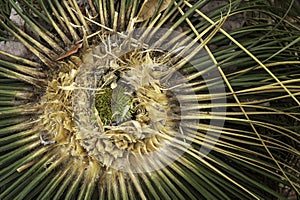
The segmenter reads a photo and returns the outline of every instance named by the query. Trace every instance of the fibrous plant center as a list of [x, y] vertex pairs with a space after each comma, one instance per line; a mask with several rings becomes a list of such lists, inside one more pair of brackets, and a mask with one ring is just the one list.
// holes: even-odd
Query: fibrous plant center
[[[89, 162], [95, 162], [103, 167], [128, 167], [123, 160], [137, 155], [143, 156], [153, 152], [159, 153], [160, 148], [164, 148], [164, 143], [175, 137], [180, 131], [180, 104], [176, 96], [172, 91], [172, 86], [168, 80], [175, 74], [170, 68], [166, 57], [161, 58], [155, 57], [153, 52], [134, 51], [104, 65], [98, 61], [89, 64], [94, 65], [93, 71], [85, 74], [84, 64], [77, 69], [73, 68], [62, 72], [50, 83], [45, 96], [44, 113], [41, 118], [43, 123], [47, 124], [43, 138], [47, 138], [46, 143], [54, 142], [58, 145], [63, 146], [67, 152], [85, 159]], [[93, 75], [93, 79], [87, 78]]]
[[154, 61], [151, 57], [150, 53], [136, 52], [131, 52], [126, 59], [120, 59], [103, 68], [106, 68], [103, 74], [99, 74], [100, 79], [96, 78], [97, 87], [94, 93], [94, 102], [92, 108], [91, 124], [95, 124], [98, 128], [96, 132], [80, 133], [80, 135], [90, 136], [81, 140], [81, 144], [87, 151], [89, 155], [97, 160], [105, 166], [111, 166], [114, 161], [129, 156], [133, 152], [142, 155], [155, 151], [161, 147], [161, 143], [168, 137], [173, 137], [178, 130], [179, 119], [178, 110], [179, 105], [175, 98], [162, 83], [162, 77], [163, 73], [158, 73], [161, 68], [165, 67], [161, 61]]

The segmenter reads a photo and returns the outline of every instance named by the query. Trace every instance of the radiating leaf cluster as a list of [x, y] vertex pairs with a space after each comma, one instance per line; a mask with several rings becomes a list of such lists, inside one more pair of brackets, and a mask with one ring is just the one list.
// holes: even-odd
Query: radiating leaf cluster
[[[32, 2], [28, 0], [8, 0], [0, 2], [0, 38], [1, 42], [14, 40], [22, 43], [32, 55], [25, 57], [19, 57], [0, 49], [0, 199], [160, 199], [283, 199], [288, 197], [283, 191], [285, 187], [293, 193], [300, 195], [299, 159], [300, 155], [300, 61], [299, 57], [300, 45], [299, 11], [294, 9], [297, 5], [295, 1], [289, 1], [285, 7], [274, 9], [273, 1], [263, 0], [239, 0], [225, 1], [218, 6], [210, 9], [205, 9], [212, 1], [207, 0], [197, 1], [159, 1], [160, 7], [151, 8], [149, 13], [138, 16], [144, 5], [143, 1], [119, 0], [89, 0], [82, 4], [74, 0], [41, 0]], [[84, 151], [75, 141], [68, 141], [68, 144], [58, 143], [44, 146], [46, 138], [42, 138], [44, 128], [40, 123], [43, 104], [56, 102], [41, 102], [41, 97], [46, 93], [49, 82], [58, 77], [59, 73], [78, 68], [86, 52], [110, 34], [132, 30], [141, 27], [162, 27], [179, 31], [191, 38], [195, 38], [210, 55], [199, 60], [194, 68], [188, 68], [184, 70], [195, 90], [199, 104], [197, 108], [201, 110], [201, 115], [190, 116], [200, 121], [196, 127], [191, 127], [191, 133], [196, 136], [192, 139], [192, 147], [186, 150], [182, 157], [168, 166], [153, 172], [137, 173], [127, 173], [94, 165], [89, 157], [81, 157], [77, 152]], [[209, 73], [211, 69], [205, 67], [212, 59], [221, 76], [226, 89], [225, 94], [209, 94], [207, 85], [218, 87], [218, 79], [203, 80], [196, 72]], [[209, 156], [202, 157], [199, 153], [200, 146], [215, 140], [204, 136], [209, 131], [222, 134]], [[14, 9], [25, 22], [26, 29], [17, 26], [10, 18], [10, 9]], [[210, 120], [225, 120], [224, 127], [210, 126]], [[210, 103], [223, 95], [226, 95], [226, 103]], [[173, 155], [166, 155], [164, 159], [171, 159]], [[75, 153], [65, 146], [76, 149]], [[82, 47], [73, 52], [80, 43]], [[213, 112], [213, 108], [224, 108]], [[162, 38], [168, 34], [163, 32]], [[237, 27], [232, 27], [238, 21]]]

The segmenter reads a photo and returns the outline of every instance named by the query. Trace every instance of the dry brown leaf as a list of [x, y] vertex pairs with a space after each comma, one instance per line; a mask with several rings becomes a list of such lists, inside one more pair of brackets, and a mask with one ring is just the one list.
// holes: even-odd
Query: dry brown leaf
[[145, 0], [141, 8], [139, 13], [138, 13], [136, 22], [141, 22], [146, 20], [150, 18], [154, 15], [158, 8], [158, 13], [159, 13], [166, 9], [169, 5], [171, 1], [172, 0]]
[[84, 45], [81, 43], [77, 45], [69, 51], [60, 56], [55, 60], [58, 61], [67, 57], [69, 57], [69, 56], [74, 54], [78, 52], [77, 51]]

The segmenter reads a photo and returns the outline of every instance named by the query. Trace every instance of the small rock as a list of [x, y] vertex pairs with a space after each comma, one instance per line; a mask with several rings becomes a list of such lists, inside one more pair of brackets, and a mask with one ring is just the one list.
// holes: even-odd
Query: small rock
[[24, 29], [25, 22], [16, 11], [14, 8], [12, 8], [11, 13], [9, 19], [13, 22], [19, 27], [23, 30], [24, 30]]
[[16, 41], [1, 41], [0, 44], [0, 50], [11, 54], [17, 56], [25, 58], [28, 58], [30, 53], [26, 47], [21, 43]]

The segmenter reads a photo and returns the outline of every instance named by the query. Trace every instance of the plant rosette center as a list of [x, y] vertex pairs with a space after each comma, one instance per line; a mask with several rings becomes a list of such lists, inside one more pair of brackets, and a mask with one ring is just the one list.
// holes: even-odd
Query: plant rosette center
[[[148, 158], [158, 154], [162, 154], [163, 149], [167, 147], [169, 142], [177, 135], [180, 130], [181, 117], [180, 116], [180, 103], [177, 98], [171, 87], [174, 82], [164, 83], [171, 78], [175, 78], [175, 73], [168, 65], [169, 60], [165, 57], [158, 57], [158, 53], [146, 51], [137, 50], [128, 53], [115, 59], [108, 64], [97, 61], [95, 67], [92, 71], [83, 70], [84, 73], [76, 77], [76, 85], [79, 86], [75, 96], [80, 98], [75, 99], [76, 105], [74, 110], [79, 118], [77, 138], [89, 155], [105, 166], [121, 168], [130, 168], [140, 163], [138, 156], [143, 156]], [[81, 125], [83, 124], [90, 124], [89, 128]], [[92, 53], [91, 57], [99, 57]], [[126, 161], [129, 156], [131, 163]], [[136, 159], [136, 163], [131, 161]], [[79, 105], [83, 105], [80, 109]]]
[[198, 101], [188, 81], [180, 70], [175, 69], [179, 66], [173, 64], [179, 59], [167, 51], [157, 48], [145, 47], [145, 45], [126, 39], [107, 37], [109, 38], [83, 56], [83, 62], [78, 66], [71, 67], [67, 70], [61, 72], [49, 84], [46, 94], [43, 98], [44, 113], [41, 118], [46, 130], [42, 138], [45, 144], [55, 144], [62, 147], [61, 151], [69, 153], [88, 162], [97, 162], [101, 167], [112, 168], [129, 172], [140, 172], [156, 170], [168, 165], [181, 156], [189, 146], [192, 141], [194, 133], [187, 131], [190, 127], [196, 127], [197, 121], [193, 116], [198, 115], [194, 108], [197, 107]]

